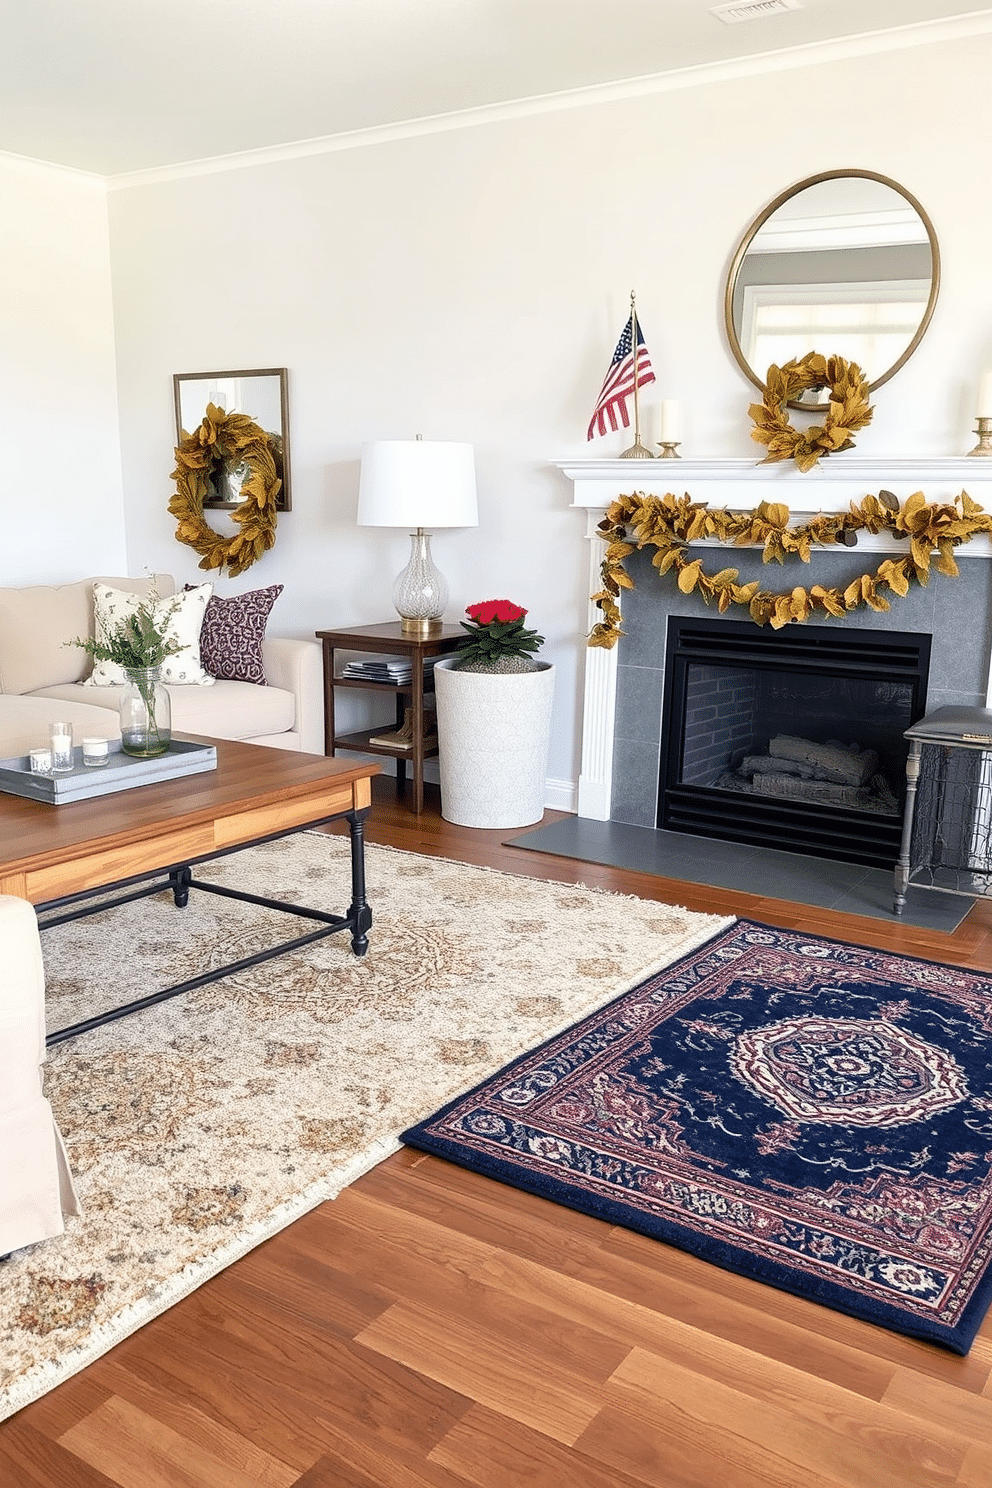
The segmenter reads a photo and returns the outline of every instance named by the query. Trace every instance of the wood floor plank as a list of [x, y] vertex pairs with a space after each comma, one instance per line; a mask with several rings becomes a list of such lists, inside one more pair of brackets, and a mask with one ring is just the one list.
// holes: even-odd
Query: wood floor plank
[[[965, 1440], [988, 1446], [992, 1445], [992, 1405], [987, 1397], [970, 1394], [953, 1385], [900, 1368], [895, 1370], [892, 1380], [882, 1399], [883, 1404], [912, 1415], [920, 1416], [955, 1433]], [[992, 1471], [988, 1482], [992, 1486]]]
[[266, 1248], [266, 1255], [257, 1259], [252, 1252], [238, 1266], [222, 1274], [223, 1284], [216, 1289], [224, 1305], [239, 1306], [258, 1315], [270, 1308], [272, 1296], [279, 1296], [281, 1311], [307, 1325], [315, 1318], [314, 1296], [321, 1297], [319, 1315], [323, 1326], [331, 1329], [344, 1338], [352, 1337], [395, 1300], [395, 1296], [384, 1288], [358, 1278], [344, 1267], [334, 1265], [323, 1259], [301, 1236], [277, 1248]]
[[369, 1438], [353, 1430], [335, 1433], [324, 1455], [298, 1481], [294, 1488], [471, 1488], [465, 1479], [434, 1460], [398, 1443]]
[[123, 1397], [146, 1409], [154, 1410], [164, 1420], [175, 1423], [175, 1415], [193, 1411], [255, 1447], [270, 1451], [302, 1473], [318, 1459], [326, 1443], [326, 1432], [315, 1421], [307, 1400], [267, 1378], [242, 1374], [235, 1379], [212, 1358], [189, 1358], [189, 1348], [177, 1350], [159, 1334], [150, 1339], [137, 1334], [142, 1346], [120, 1360], [109, 1357], [101, 1362], [101, 1375]]
[[389, 1440], [413, 1443], [426, 1453], [472, 1401], [431, 1374], [398, 1367], [386, 1351], [363, 1348], [321, 1332], [318, 1324], [304, 1331], [297, 1320], [287, 1321], [271, 1310], [264, 1326], [260, 1316], [245, 1320], [244, 1330], [216, 1330], [208, 1317], [183, 1316], [169, 1344], [170, 1365], [195, 1383], [204, 1372], [220, 1373], [242, 1390], [250, 1379], [264, 1380], [266, 1389], [256, 1395], [263, 1408], [267, 1398], [302, 1422], [308, 1422], [319, 1444], [324, 1422], [336, 1429], [357, 1414], [367, 1428]]
[[635, 1348], [615, 1373], [604, 1392], [607, 1406], [652, 1424], [670, 1417], [678, 1419], [681, 1429], [704, 1446], [712, 1434], [713, 1423], [719, 1421], [727, 1456], [745, 1462], [757, 1457], [790, 1461], [795, 1481], [805, 1482], [810, 1472], [823, 1470], [843, 1484], [871, 1483], [872, 1488], [905, 1488], [906, 1481], [928, 1488], [953, 1484], [962, 1465], [966, 1444], [948, 1432], [930, 1432], [910, 1418], [847, 1393], [821, 1391], [820, 1398], [807, 1391], [799, 1408], [791, 1408], [787, 1396], [776, 1398], [771, 1386], [767, 1397], [738, 1378], [735, 1387], [685, 1366]]
[[836, 1477], [822, 1464], [800, 1474], [786, 1451], [765, 1450], [735, 1438], [726, 1428], [702, 1430], [694, 1420], [669, 1411], [652, 1420], [613, 1409], [604, 1409], [576, 1443], [576, 1450], [618, 1470], [649, 1488], [876, 1488], [870, 1476], [855, 1485]]
[[956, 1488], [988, 1488], [992, 1480], [992, 1450], [972, 1445], [967, 1452], [956, 1482]]
[[295, 1468], [249, 1446], [244, 1439], [215, 1426], [207, 1434], [196, 1430], [197, 1422], [190, 1420], [193, 1431], [176, 1431], [152, 1415], [117, 1397], [113, 1398], [59, 1437], [60, 1444], [81, 1462], [98, 1469], [121, 1488], [173, 1488], [178, 1482], [189, 1488], [292, 1488], [299, 1475]]
[[[711, 1282], [727, 1300], [734, 1300], [764, 1316], [770, 1326], [778, 1321], [798, 1330], [822, 1335], [896, 1366], [900, 1365], [935, 1378], [952, 1381], [957, 1387], [977, 1394], [983, 1389], [989, 1367], [978, 1350], [964, 1357], [920, 1340], [913, 1339], [784, 1292], [730, 1272], [723, 1272], [720, 1280]], [[659, 1245], [648, 1237], [615, 1228], [604, 1248], [632, 1257], [666, 1279], [680, 1274], [694, 1285], [711, 1286], [705, 1274], [710, 1269], [707, 1262], [681, 1251]]]
[[[742, 1331], [747, 1343], [734, 1341], [712, 1327], [712, 1306], [707, 1313], [707, 1327], [681, 1322], [670, 1307], [655, 1308], [654, 1299], [635, 1301], [573, 1276], [563, 1276], [548, 1267], [500, 1253], [495, 1259], [501, 1289], [532, 1305], [541, 1305], [615, 1338], [627, 1353], [639, 1349], [763, 1399], [793, 1403], [801, 1390], [818, 1402], [847, 1403], [850, 1397], [876, 1402], [885, 1397], [894, 1373], [888, 1364], [879, 1366], [850, 1349], [821, 1340], [811, 1341], [808, 1331], [793, 1339], [791, 1348], [782, 1348], [781, 1330], [767, 1330], [774, 1336], [778, 1350], [801, 1357], [802, 1363], [785, 1362], [763, 1344], [761, 1315], [750, 1310]], [[756, 1354], [762, 1361], [761, 1371], [755, 1371]]]
[[[19, 1424], [30, 1426], [42, 1435], [56, 1439], [64, 1431], [104, 1403], [114, 1391], [105, 1380], [98, 1383], [92, 1371], [88, 1370], [74, 1376], [56, 1391], [49, 1392], [24, 1408], [15, 1418]], [[0, 1448], [4, 1440], [2, 1424], [0, 1425]]]
[[[328, 1245], [343, 1247], [361, 1273], [389, 1275], [392, 1283], [404, 1296], [414, 1293], [428, 1300], [432, 1311], [457, 1319], [470, 1315], [474, 1326], [486, 1335], [505, 1335], [537, 1361], [544, 1356], [557, 1367], [564, 1367], [581, 1378], [596, 1382], [605, 1381], [629, 1347], [607, 1331], [589, 1326], [542, 1304], [538, 1290], [522, 1299], [500, 1285], [500, 1270], [489, 1262], [494, 1255], [491, 1248], [457, 1244], [452, 1230], [418, 1217], [373, 1204], [354, 1196], [346, 1212], [363, 1218], [364, 1243], [358, 1244], [359, 1232], [337, 1216], [338, 1203], [329, 1207], [324, 1216]], [[357, 1337], [366, 1342], [367, 1329]]]
[[[406, 1149], [269, 1241], [0, 1428], [0, 1488], [122, 1488], [117, 1472], [141, 1472], [140, 1488], [219, 1487], [247, 1472], [267, 1488], [543, 1488], [908, 1488], [992, 1488], [987, 1419], [992, 1425], [992, 1314], [965, 1360], [750, 1281], [674, 1249]], [[456, 827], [439, 817], [437, 787], [427, 786], [425, 812], [414, 817], [390, 780], [379, 779], [368, 840], [562, 883], [578, 883], [710, 913], [736, 915], [982, 970], [992, 969], [992, 902], [976, 905], [953, 935], [506, 847], [504, 833]], [[67, 1449], [67, 1442], [107, 1464], [107, 1471]]]
[[355, 1341], [453, 1389], [457, 1379], [460, 1390], [512, 1420], [534, 1428], [558, 1441], [572, 1444], [599, 1409], [600, 1387], [562, 1367], [550, 1367], [543, 1358], [540, 1374], [533, 1367], [530, 1354], [508, 1337], [492, 1337], [478, 1329], [474, 1319], [464, 1323], [405, 1301], [390, 1309], [359, 1335]]
[[348, 1454], [339, 1456], [327, 1453], [298, 1481], [297, 1488], [465, 1488], [465, 1484], [456, 1481], [449, 1474], [429, 1463], [408, 1464], [404, 1462], [393, 1462], [380, 1454], [376, 1459], [374, 1469], [369, 1473], [355, 1466]]
[[78, 1460], [57, 1441], [15, 1417], [0, 1426], [0, 1481], [4, 1488], [119, 1488], [118, 1484], [88, 1463]]
[[[288, 1474], [288, 1482], [295, 1483], [300, 1473], [315, 1461], [320, 1453], [317, 1445], [292, 1446], [286, 1451], [287, 1436], [272, 1432], [270, 1423], [263, 1440], [255, 1440], [237, 1425], [221, 1421], [175, 1388], [175, 1383], [162, 1373], [149, 1370], [147, 1374], [111, 1360], [104, 1371], [108, 1382], [116, 1386], [115, 1394], [110, 1398], [152, 1417], [174, 1433], [222, 1461], [247, 1469], [255, 1463], [281, 1483]], [[275, 1457], [268, 1448], [278, 1439], [283, 1454]], [[107, 1432], [108, 1439], [113, 1440], [113, 1432]], [[259, 1482], [268, 1482], [263, 1475]]]
[[610, 1464], [606, 1466], [567, 1449], [538, 1431], [508, 1422], [505, 1417], [482, 1406], [473, 1406], [430, 1453], [431, 1462], [448, 1467], [458, 1479], [476, 1488], [519, 1488], [523, 1483], [529, 1488], [574, 1488], [638, 1488], [637, 1481]]
[[[444, 1213], [449, 1227], [500, 1238], [500, 1251], [550, 1271], [560, 1278], [559, 1290], [571, 1300], [571, 1286], [590, 1286], [602, 1292], [606, 1309], [620, 1299], [649, 1306], [660, 1316], [746, 1346], [754, 1355], [791, 1363], [800, 1358], [806, 1372], [878, 1399], [890, 1383], [894, 1366], [857, 1347], [821, 1334], [819, 1328], [833, 1329], [835, 1314], [776, 1292], [774, 1307], [767, 1288], [720, 1270], [670, 1247], [648, 1241], [649, 1266], [640, 1258], [619, 1258], [606, 1248], [616, 1232], [608, 1223], [582, 1216], [518, 1190], [509, 1191], [475, 1174], [432, 1158], [409, 1175], [394, 1167], [392, 1158], [376, 1170], [376, 1197], [391, 1193], [393, 1203], [404, 1212]], [[792, 1303], [798, 1320], [780, 1317], [773, 1308]], [[501, 1214], [505, 1203], [512, 1203], [512, 1218]], [[575, 1234], [578, 1219], [586, 1221], [581, 1236]], [[419, 1190], [430, 1188], [425, 1202]], [[871, 1340], [875, 1331], [864, 1325]]]

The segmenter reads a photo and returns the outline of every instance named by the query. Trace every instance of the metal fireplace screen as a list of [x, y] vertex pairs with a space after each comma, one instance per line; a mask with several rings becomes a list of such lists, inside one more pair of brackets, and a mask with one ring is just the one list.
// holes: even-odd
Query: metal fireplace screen
[[920, 741], [919, 773], [910, 826], [908, 882], [951, 892], [983, 896], [992, 895], [992, 750], [968, 744]]

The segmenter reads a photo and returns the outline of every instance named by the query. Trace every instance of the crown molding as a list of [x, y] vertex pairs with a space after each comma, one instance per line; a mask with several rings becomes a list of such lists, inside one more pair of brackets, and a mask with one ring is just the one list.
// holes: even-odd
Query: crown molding
[[263, 148], [115, 175], [105, 178], [109, 190], [119, 190], [375, 146], [452, 131], [656, 95], [766, 74], [791, 70], [992, 33], [992, 7], [983, 11], [760, 53], [749, 56], [532, 97]]
[[81, 184], [94, 186], [104, 192], [108, 190], [108, 179], [100, 174], [24, 156], [14, 153], [0, 150], [0, 165], [5, 169], [16, 171], [28, 175], [51, 177], [55, 176]]

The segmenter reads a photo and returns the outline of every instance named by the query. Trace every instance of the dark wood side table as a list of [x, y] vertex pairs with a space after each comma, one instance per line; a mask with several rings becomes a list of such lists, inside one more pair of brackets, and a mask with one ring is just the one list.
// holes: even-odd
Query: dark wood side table
[[[388, 756], [397, 759], [397, 773], [400, 789], [405, 789], [407, 761], [412, 762], [413, 784], [412, 811], [419, 815], [423, 809], [423, 767], [425, 757], [436, 757], [438, 748], [424, 749], [425, 698], [424, 675], [424, 658], [440, 656], [454, 651], [466, 634], [460, 625], [444, 625], [438, 635], [427, 637], [404, 633], [399, 621], [315, 632], [322, 645], [325, 712], [325, 755], [334, 755], [338, 749]], [[370, 735], [382, 732], [384, 726], [350, 734], [337, 734], [335, 727], [334, 696], [337, 688], [359, 688], [365, 691], [377, 691], [394, 697], [397, 727], [403, 722], [404, 699], [409, 697], [412, 710], [413, 744], [409, 749], [401, 750], [370, 744]], [[410, 657], [412, 668], [411, 682], [397, 685], [335, 675], [335, 654], [338, 650]]]

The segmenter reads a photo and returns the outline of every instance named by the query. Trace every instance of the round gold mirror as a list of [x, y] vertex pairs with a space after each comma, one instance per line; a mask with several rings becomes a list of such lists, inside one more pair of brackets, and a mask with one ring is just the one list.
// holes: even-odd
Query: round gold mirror
[[[890, 379], [916, 349], [930, 321], [939, 288], [939, 251], [932, 223], [917, 200], [896, 182], [864, 170], [827, 172], [797, 183], [771, 202], [748, 228], [734, 256], [725, 293], [726, 328], [732, 352], [745, 375], [761, 389], [769, 368], [815, 351], [859, 364], [874, 390]], [[814, 406], [827, 398], [823, 390], [812, 390], [791, 407]]]

